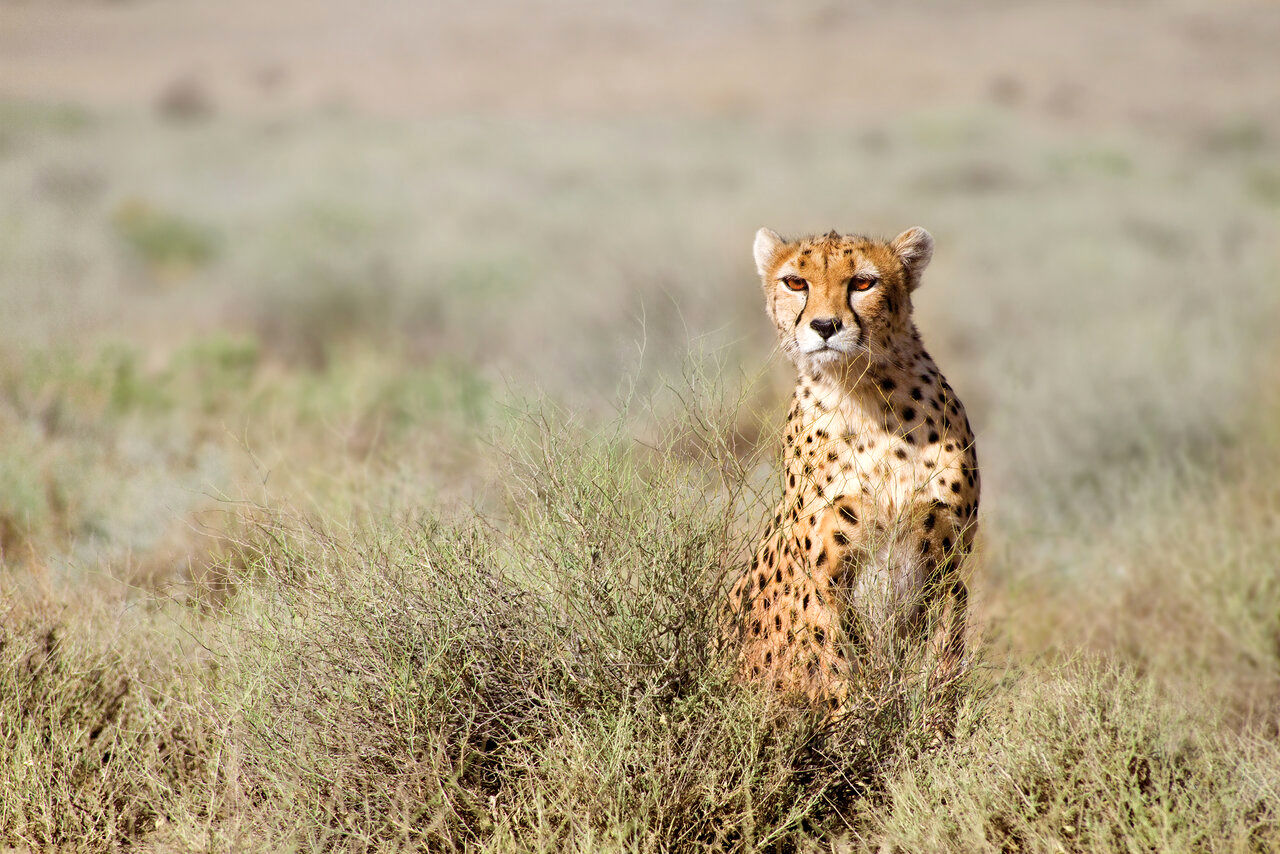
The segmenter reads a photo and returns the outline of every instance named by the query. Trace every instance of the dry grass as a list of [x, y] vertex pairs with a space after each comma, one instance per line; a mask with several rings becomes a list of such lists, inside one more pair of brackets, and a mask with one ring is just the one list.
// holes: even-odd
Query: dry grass
[[114, 849], [133, 845], [156, 830], [174, 799], [210, 782], [206, 765], [216, 746], [206, 738], [211, 732], [194, 707], [204, 681], [197, 665], [177, 654], [180, 646], [171, 634], [163, 641], [148, 632], [109, 640], [84, 632], [84, 624], [102, 625], [103, 602], [55, 603], [19, 594], [6, 584], [6, 604], [0, 636], [0, 779], [5, 795], [0, 800], [0, 835], [6, 845], [29, 849]]
[[[512, 424], [503, 520], [374, 516], [342, 524], [284, 509], [254, 509], [235, 543], [236, 593], [212, 611], [160, 605], [115, 643], [62, 640], [63, 628], [45, 605], [6, 617], [6, 779], [27, 797], [6, 801], [4, 833], [13, 844], [109, 848], [145, 839], [158, 848], [706, 851], [847, 850], [1267, 850], [1280, 840], [1280, 748], [1275, 739], [1276, 612], [1261, 605], [1275, 581], [1269, 566], [1206, 543], [1203, 552], [1187, 551], [1177, 585], [1130, 576], [1091, 611], [1069, 603], [1073, 585], [1019, 592], [1015, 607], [1048, 615], [1055, 639], [1038, 652], [1025, 615], [992, 619], [989, 646], [996, 659], [952, 687], [962, 712], [954, 741], [935, 746], [923, 685], [869, 666], [861, 705], [836, 723], [736, 683], [715, 615], [726, 577], [750, 540], [760, 500], [747, 474], [755, 467], [729, 444], [736, 407], [701, 407], [639, 446], [618, 429], [590, 433], [552, 414]], [[1234, 535], [1252, 548], [1269, 551], [1274, 519], [1266, 513]], [[153, 661], [143, 650], [176, 650], [174, 628], [200, 636], [201, 654]], [[1159, 513], [1156, 528], [1181, 529], [1189, 516]], [[1187, 596], [1205, 604], [1194, 614], [1163, 607]]]
[[952, 752], [909, 766], [887, 786], [883, 804], [868, 812], [867, 848], [896, 850], [1097, 851], [1112, 850], [1195, 851], [1267, 851], [1280, 844], [1280, 795], [1274, 770], [1280, 758], [1275, 742], [1216, 731], [1216, 717], [1192, 715], [1152, 679], [1138, 676], [1122, 663], [1080, 660], [1009, 677], [970, 734]]

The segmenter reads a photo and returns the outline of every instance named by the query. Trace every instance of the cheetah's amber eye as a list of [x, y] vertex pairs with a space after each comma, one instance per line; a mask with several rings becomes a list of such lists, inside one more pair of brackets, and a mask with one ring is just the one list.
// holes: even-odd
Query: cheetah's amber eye
[[808, 286], [808, 282], [805, 279], [792, 275], [783, 276], [780, 281], [791, 290], [797, 292], [805, 290]]
[[862, 292], [869, 290], [879, 281], [875, 276], [859, 276], [850, 280], [850, 286], [853, 291]]

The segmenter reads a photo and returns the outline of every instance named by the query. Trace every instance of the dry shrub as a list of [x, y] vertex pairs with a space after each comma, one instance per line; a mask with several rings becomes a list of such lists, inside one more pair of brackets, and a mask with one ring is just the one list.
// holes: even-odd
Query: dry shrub
[[205, 743], [195, 720], [189, 716], [190, 696], [178, 689], [178, 669], [152, 670], [141, 651], [85, 641], [63, 622], [68, 611], [5, 589], [8, 607], [0, 617], [0, 793], [0, 843], [33, 849], [63, 848], [105, 850], [131, 846], [156, 828], [178, 797], [195, 787], [208, 785], [204, 764]]
[[[674, 434], [654, 451], [637, 448], [617, 435], [589, 436], [548, 417], [511, 458], [509, 517], [499, 530], [476, 518], [457, 525], [424, 519], [344, 530], [280, 519], [261, 530], [255, 611], [228, 645], [240, 655], [239, 680], [218, 715], [235, 721], [233, 738], [244, 743], [244, 796], [272, 832], [292, 843], [359, 850], [403, 846], [443, 850], [794, 850], [842, 829], [856, 802], [905, 757], [927, 745], [931, 736], [920, 680], [898, 671], [892, 679], [869, 678], [848, 716], [836, 721], [736, 682], [717, 616], [727, 576], [751, 537], [742, 515], [756, 506], [732, 462], [713, 458], [697, 469], [665, 449], [690, 437]], [[701, 438], [702, 445], [733, 454], [723, 431]], [[711, 419], [694, 419], [693, 430], [705, 430]]]

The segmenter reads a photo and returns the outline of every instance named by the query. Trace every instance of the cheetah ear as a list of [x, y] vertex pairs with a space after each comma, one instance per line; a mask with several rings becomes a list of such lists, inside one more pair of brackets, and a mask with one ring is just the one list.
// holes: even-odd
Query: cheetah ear
[[931, 235], [924, 228], [914, 227], [902, 233], [892, 241], [891, 248], [903, 264], [906, 273], [908, 290], [913, 292], [919, 285], [922, 272], [928, 266], [933, 253], [934, 241]]
[[771, 266], [785, 242], [778, 234], [767, 228], [760, 228], [756, 234], [753, 247], [753, 254], [759, 276], [763, 277], [769, 275]]

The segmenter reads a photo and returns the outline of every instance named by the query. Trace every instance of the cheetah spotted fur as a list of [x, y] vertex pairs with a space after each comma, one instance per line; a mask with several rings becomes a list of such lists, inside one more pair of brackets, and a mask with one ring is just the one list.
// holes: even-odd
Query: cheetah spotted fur
[[781, 347], [799, 373], [786, 428], [783, 458], [784, 494], [749, 567], [734, 586], [729, 604], [741, 633], [742, 675], [838, 708], [844, 700], [859, 649], [895, 638], [933, 638], [937, 676], [954, 672], [963, 658], [967, 589], [959, 570], [974, 541], [980, 488], [974, 438], [962, 404], [925, 349], [912, 319], [912, 296], [934, 251], [932, 236], [915, 227], [889, 241], [835, 233], [787, 242], [768, 229], [758, 231], [753, 251], [769, 314], [777, 329]]

